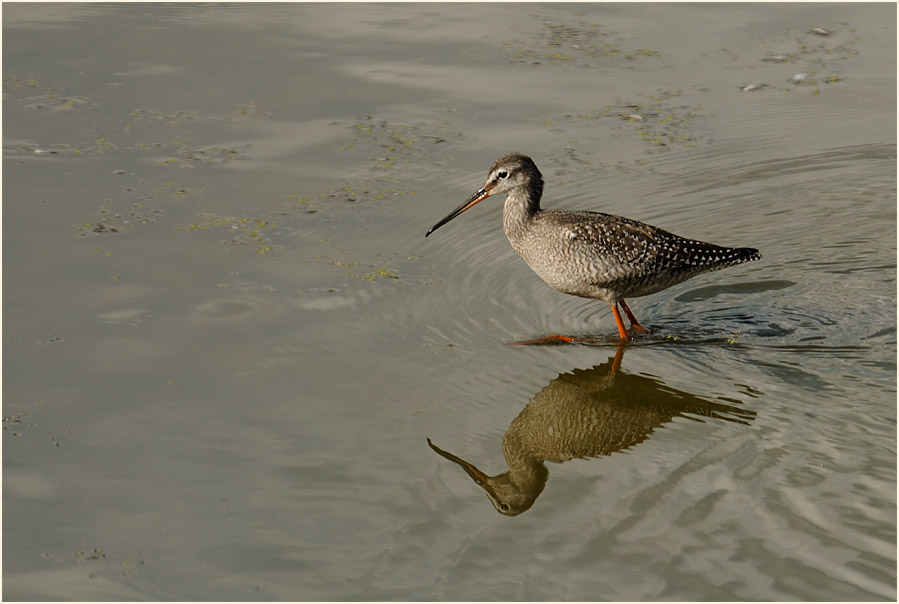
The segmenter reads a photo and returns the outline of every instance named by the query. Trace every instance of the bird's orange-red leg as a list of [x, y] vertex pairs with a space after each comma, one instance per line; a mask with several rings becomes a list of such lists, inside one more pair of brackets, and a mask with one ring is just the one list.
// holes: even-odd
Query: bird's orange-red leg
[[617, 325], [619, 331], [620, 337], [622, 341], [628, 341], [628, 336], [619, 311], [616, 304], [611, 304], [611, 306]]
[[624, 342], [619, 342], [616, 351], [609, 373], [610, 377], [614, 376], [620, 368], [623, 356], [624, 350]]
[[618, 302], [621, 306], [628, 318], [630, 322], [632, 327], [643, 333], [647, 333], [649, 330], [640, 324], [639, 323], [634, 315], [627, 305], [623, 299]]

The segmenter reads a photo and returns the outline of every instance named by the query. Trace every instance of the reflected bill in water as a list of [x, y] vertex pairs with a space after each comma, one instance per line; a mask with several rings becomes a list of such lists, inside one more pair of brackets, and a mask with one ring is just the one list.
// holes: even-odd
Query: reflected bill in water
[[578, 369], [560, 375], [533, 397], [510, 425], [502, 441], [502, 449], [509, 471], [490, 477], [473, 464], [436, 446], [428, 438], [427, 443], [436, 453], [457, 464], [483, 489], [497, 511], [508, 516], [515, 516], [531, 508], [545, 486], [549, 473], [545, 461], [560, 463], [573, 459], [605, 456], [636, 446], [649, 438], [655, 429], [677, 417], [683, 417], [701, 422], [703, 417], [747, 424], [755, 418], [756, 413], [731, 404], [710, 401], [682, 391], [678, 391], [653, 378], [625, 373], [620, 370], [624, 347], [619, 346], [616, 354], [605, 363], [586, 370]]

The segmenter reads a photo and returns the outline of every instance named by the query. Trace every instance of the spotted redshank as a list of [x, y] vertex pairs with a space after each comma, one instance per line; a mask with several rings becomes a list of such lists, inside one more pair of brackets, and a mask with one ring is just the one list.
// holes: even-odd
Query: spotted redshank
[[541, 173], [531, 158], [522, 154], [512, 153], [496, 161], [489, 170], [486, 183], [467, 200], [428, 231], [426, 237], [457, 216], [487, 198], [502, 193], [507, 194], [503, 212], [503, 229], [512, 246], [541, 279], [560, 292], [604, 301], [611, 306], [621, 340], [628, 340], [628, 335], [618, 307], [627, 315], [632, 328], [640, 332], [648, 331], [637, 320], [624, 299], [653, 294], [702, 273], [760, 259], [757, 249], [724, 247], [682, 237], [639, 221], [603, 213], [582, 211], [544, 210], [540, 206], [544, 183]]

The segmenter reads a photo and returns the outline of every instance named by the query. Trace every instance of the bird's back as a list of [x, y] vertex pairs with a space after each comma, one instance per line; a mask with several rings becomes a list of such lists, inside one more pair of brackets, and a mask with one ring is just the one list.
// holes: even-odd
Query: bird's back
[[514, 248], [539, 276], [551, 286], [565, 293], [603, 300], [611, 304], [621, 299], [652, 294], [699, 274], [761, 258], [757, 249], [724, 247], [681, 237], [659, 228], [631, 219], [597, 212], [541, 210], [532, 217], [527, 228], [509, 237]]

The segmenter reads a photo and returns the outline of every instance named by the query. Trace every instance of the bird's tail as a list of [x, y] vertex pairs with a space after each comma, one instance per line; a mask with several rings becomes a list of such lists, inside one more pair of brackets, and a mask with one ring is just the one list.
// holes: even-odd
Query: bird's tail
[[753, 261], [760, 260], [762, 257], [758, 249], [752, 248], [731, 248], [729, 251], [733, 253], [732, 259], [730, 265]]

